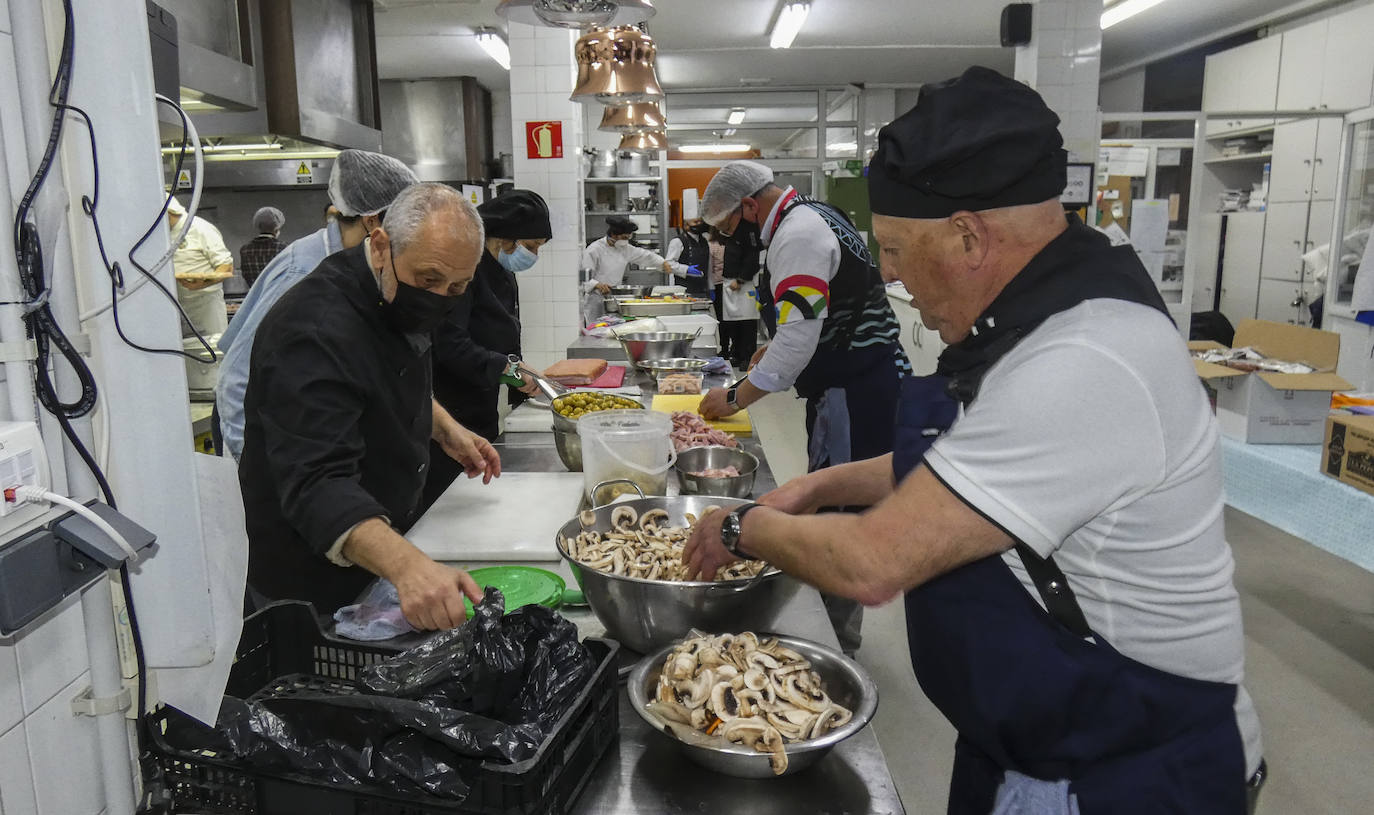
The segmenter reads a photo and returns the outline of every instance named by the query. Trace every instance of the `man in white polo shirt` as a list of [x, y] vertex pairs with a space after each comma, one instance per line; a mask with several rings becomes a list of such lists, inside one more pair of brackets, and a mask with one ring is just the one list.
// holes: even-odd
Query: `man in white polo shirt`
[[[1057, 198], [1065, 183], [1065, 155], [1055, 116], [1034, 91], [987, 68], [973, 68], [956, 80], [923, 86], [916, 107], [883, 129], [867, 178], [884, 270], [905, 282], [924, 321], [948, 343], [936, 376], [904, 380], [894, 454], [812, 473], [745, 507], [703, 518], [683, 555], [693, 571], [708, 572], [737, 557], [758, 557], [829, 592], [877, 605], [904, 594], [912, 665], [923, 690], [959, 732], [948, 807], [953, 815], [997, 812], [1135, 815], [1178, 812], [1241, 815], [1252, 805], [1264, 775], [1258, 719], [1243, 682], [1244, 641], [1230, 549], [1225, 541], [1217, 428], [1179, 335], [1148, 275], [1129, 247], [1112, 248], [1104, 237], [1063, 212]], [[827, 504], [871, 506], [863, 515], [812, 514]]]

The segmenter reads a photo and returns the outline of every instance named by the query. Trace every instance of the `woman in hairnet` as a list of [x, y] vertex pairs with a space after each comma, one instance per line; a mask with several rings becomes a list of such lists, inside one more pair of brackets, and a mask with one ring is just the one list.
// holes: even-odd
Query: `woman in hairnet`
[[[518, 275], [535, 265], [541, 247], [552, 237], [550, 215], [545, 199], [532, 191], [517, 189], [508, 191], [478, 207], [487, 242], [468, 290], [433, 336], [434, 397], [463, 426], [493, 441], [499, 433], [500, 400], [504, 391], [501, 377], [520, 378], [524, 384], [508, 394], [512, 405], [538, 390], [531, 378], [510, 361], [521, 354]], [[421, 505], [429, 506], [463, 470], [450, 456], [437, 454], [437, 444], [431, 451], [431, 467]]]
[[620, 285], [624, 281], [626, 270], [632, 263], [660, 267], [670, 274], [674, 272], [674, 264], [652, 250], [631, 244], [631, 240], [638, 226], [629, 218], [614, 216], [607, 218], [606, 236], [589, 244], [582, 253], [581, 268], [589, 272], [588, 279], [582, 283], [584, 323], [590, 324], [604, 313], [604, 296], [610, 294], [612, 286]]
[[271, 261], [285, 248], [286, 244], [280, 240], [280, 233], [285, 221], [285, 216], [278, 208], [267, 206], [257, 210], [253, 217], [253, 225], [257, 233], [256, 237], [239, 247], [240, 271], [250, 288]]

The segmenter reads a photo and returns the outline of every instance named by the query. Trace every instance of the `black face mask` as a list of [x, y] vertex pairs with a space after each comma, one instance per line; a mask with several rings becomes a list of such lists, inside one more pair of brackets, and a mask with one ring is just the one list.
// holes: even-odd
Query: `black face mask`
[[699, 236], [705, 234], [710, 228], [706, 223], [700, 223], [691, 226], [687, 229], [691, 233]]
[[741, 219], [737, 227], [726, 239], [744, 246], [751, 246], [759, 242], [758, 235], [760, 230], [757, 224], [746, 220]]
[[[458, 304], [458, 297], [440, 295], [405, 283], [397, 277], [397, 289], [391, 302], [383, 301], [382, 306], [387, 322], [402, 333], [426, 335], [432, 333]], [[388, 248], [394, 275], [396, 267], [394, 257]]]

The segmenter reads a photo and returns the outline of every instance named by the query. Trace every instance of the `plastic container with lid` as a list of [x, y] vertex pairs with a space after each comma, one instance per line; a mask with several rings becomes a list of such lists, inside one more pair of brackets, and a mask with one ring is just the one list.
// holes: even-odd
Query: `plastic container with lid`
[[672, 419], [667, 413], [641, 410], [609, 410], [588, 414], [578, 419], [578, 430], [581, 440], [585, 492], [591, 502], [612, 500], [607, 495], [593, 496], [592, 491], [598, 483], [619, 479], [627, 479], [635, 483], [647, 495], [666, 496], [669, 471], [676, 460], [676, 454], [670, 438]]

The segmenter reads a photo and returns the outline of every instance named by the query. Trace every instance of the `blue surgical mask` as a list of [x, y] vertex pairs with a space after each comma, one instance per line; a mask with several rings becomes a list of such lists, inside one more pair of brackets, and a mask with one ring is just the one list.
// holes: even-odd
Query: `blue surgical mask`
[[512, 273], [517, 273], [531, 268], [537, 261], [538, 255], [522, 244], [516, 243], [514, 250], [510, 252], [502, 251], [498, 252], [497, 259], [501, 266]]

